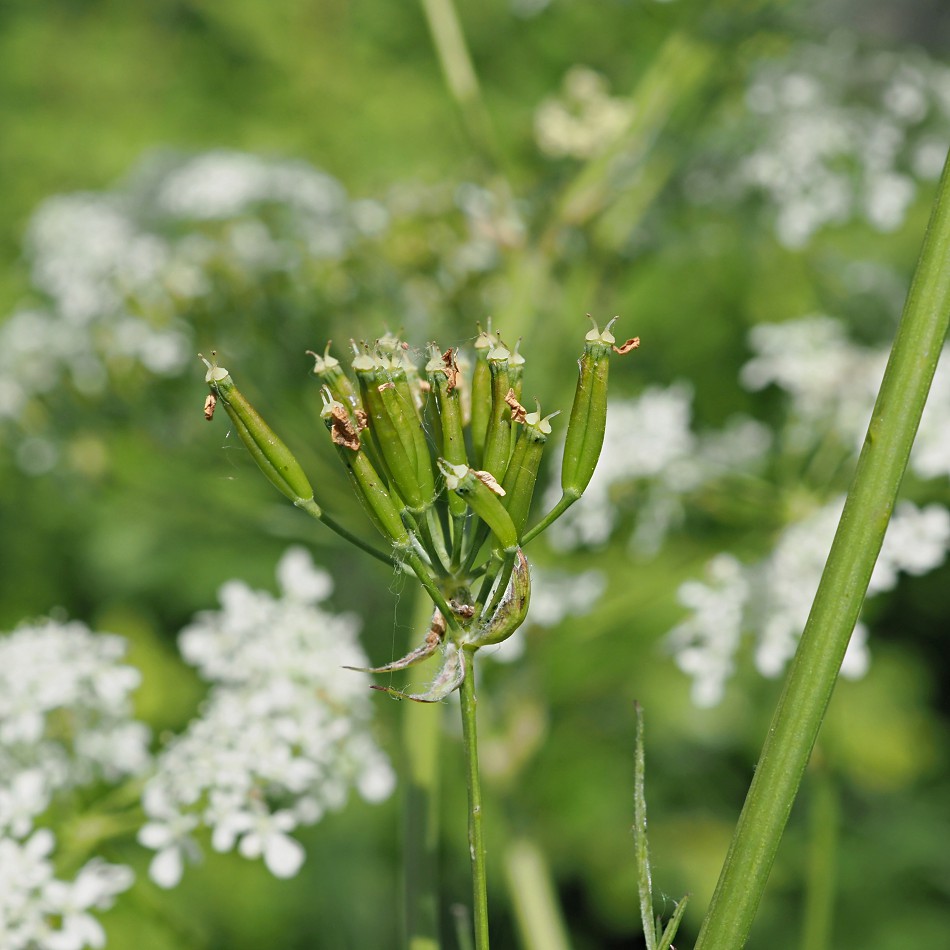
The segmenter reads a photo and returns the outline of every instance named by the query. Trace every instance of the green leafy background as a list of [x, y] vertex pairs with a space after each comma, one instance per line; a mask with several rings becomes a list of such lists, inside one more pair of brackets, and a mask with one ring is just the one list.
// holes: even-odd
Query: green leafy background
[[[440, 255], [465, 228], [451, 198], [456, 183], [494, 181], [456, 115], [419, 7], [376, 0], [221, 4], [202, 0], [8, 0], [0, 6], [0, 297], [4, 313], [34, 296], [21, 248], [29, 215], [48, 194], [114, 188], [146, 154], [226, 148], [305, 160], [339, 178], [352, 198], [377, 197], [406, 182], [444, 196], [432, 216], [411, 218], [340, 265], [350, 289], [335, 296], [333, 267], [258, 286], [232, 281], [196, 323], [201, 347], [228, 353], [225, 364], [310, 470], [327, 505], [357, 524], [360, 514], [321, 439], [318, 394], [303, 350], [402, 326], [406, 286], [438, 287]], [[662, 184], [619, 241], [586, 220], [541, 250], [550, 278], [528, 283], [518, 321], [528, 362], [526, 390], [546, 407], [568, 407], [586, 312], [621, 315], [620, 334], [642, 336], [643, 350], [616, 366], [612, 384], [619, 395], [686, 378], [694, 386], [696, 422], [714, 427], [739, 410], [769, 421], [779, 412], [772, 394], [750, 395], [736, 383], [749, 326], [824, 309], [876, 340], [886, 340], [897, 314], [890, 301], [858, 299], [834, 279], [839, 262], [859, 256], [908, 279], [933, 193], [923, 187], [902, 228], [887, 235], [853, 223], [820, 235], [800, 252], [782, 248], [754, 208], [708, 209], [684, 202], [676, 179], [740, 102], [744, 63], [850, 21], [846, 3], [744, 9], [695, 3], [554, 0], [534, 16], [516, 16], [504, 2], [460, 5], [507, 178], [536, 241], [577, 165], [540, 157], [530, 132], [534, 110], [578, 61], [605, 73], [617, 95], [633, 89], [674, 30], [702, 43], [712, 62], [699, 85], [673, 77], [670, 109], [651, 157]], [[754, 557], [767, 552], [784, 512], [771, 523], [696, 514], [654, 559], [629, 557], [622, 528], [606, 549], [562, 556], [538, 543], [531, 559], [545, 568], [606, 571], [609, 588], [591, 615], [528, 632], [526, 655], [511, 666], [485, 664], [480, 700], [494, 940], [500, 948], [519, 945], [501, 868], [507, 842], [526, 834], [547, 854], [575, 948], [640, 946], [632, 835], [634, 699], [646, 708], [651, 845], [662, 912], [688, 890], [693, 902], [676, 945], [690, 945], [711, 892], [780, 685], [742, 670], [716, 709], [699, 711], [659, 638], [682, 617], [675, 590], [721, 548]], [[369, 656], [384, 663], [412, 640], [413, 590], [291, 509], [201, 416], [202, 373], [196, 359], [193, 375], [157, 382], [133, 366], [112, 366], [108, 398], [96, 401], [61, 386], [33, 410], [63, 441], [66, 463], [34, 478], [0, 455], [0, 628], [58, 607], [98, 628], [126, 635], [145, 677], [137, 709], [158, 733], [186, 724], [204, 689], [175, 653], [175, 634], [195, 611], [214, 607], [217, 587], [231, 576], [271, 588], [275, 560], [290, 542], [305, 542], [334, 575], [336, 608], [359, 611]], [[901, 584], [869, 608], [874, 662], [866, 679], [840, 685], [821, 739], [820, 772], [832, 775], [842, 804], [834, 946], [880, 949], [944, 945], [950, 921], [950, 776], [947, 759], [945, 643], [949, 568]], [[112, 947], [387, 948], [400, 943], [400, 824], [398, 797], [380, 808], [357, 802], [302, 834], [309, 858], [297, 879], [278, 883], [257, 863], [212, 854], [168, 895], [148, 883], [142, 851], [126, 840], [110, 845], [106, 856], [135, 865], [140, 883], [105, 917]], [[798, 947], [812, 783], [808, 775], [750, 945]], [[468, 341], [476, 321], [506, 303], [509, 281], [528, 266], [514, 253], [492, 273], [454, 286], [430, 307], [418, 343]], [[452, 946], [449, 905], [468, 900], [462, 761], [453, 709], [431, 710], [445, 717], [443, 875], [446, 946]], [[916, 20], [881, 3], [867, 14], [864, 42], [894, 49], [948, 35], [940, 7], [915, 6]], [[378, 736], [398, 765], [400, 705], [379, 698]]]

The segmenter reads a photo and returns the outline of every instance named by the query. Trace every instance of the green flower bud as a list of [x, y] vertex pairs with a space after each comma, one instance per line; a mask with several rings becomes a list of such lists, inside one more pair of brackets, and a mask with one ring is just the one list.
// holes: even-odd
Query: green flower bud
[[[228, 370], [211, 363], [198, 354], [209, 370], [205, 378], [214, 397], [222, 403], [239, 436], [260, 469], [278, 490], [297, 505], [313, 501], [313, 490], [303, 470], [290, 451], [235, 386]], [[210, 413], [206, 406], [206, 417]]]
[[439, 459], [437, 464], [445, 477], [447, 489], [458, 493], [466, 502], [476, 515], [486, 523], [496, 538], [499, 547], [507, 553], [516, 551], [518, 545], [517, 531], [499, 496], [504, 496], [504, 490], [488, 472], [474, 470], [464, 465], [452, 465], [444, 459]]

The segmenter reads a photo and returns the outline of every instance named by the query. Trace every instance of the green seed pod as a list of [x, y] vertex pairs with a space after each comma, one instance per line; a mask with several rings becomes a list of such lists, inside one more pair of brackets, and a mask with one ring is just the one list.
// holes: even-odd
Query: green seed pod
[[324, 387], [322, 394], [324, 404], [321, 415], [347, 471], [360, 502], [380, 532], [398, 546], [409, 546], [410, 539], [397, 506], [363, 449], [358, 434], [352, 425], [345, 407], [333, 397], [328, 388]]
[[564, 495], [575, 499], [581, 496], [589, 483], [597, 463], [603, 444], [606, 422], [609, 355], [616, 340], [609, 330], [617, 318], [615, 316], [601, 332], [596, 326], [586, 334], [584, 352], [579, 361], [579, 374], [565, 441], [561, 475], [561, 484]]
[[488, 353], [498, 342], [489, 327], [489, 331], [481, 331], [475, 342], [475, 364], [472, 377], [470, 419], [470, 430], [472, 446], [472, 455], [477, 465], [482, 462], [486, 434], [492, 410], [491, 385], [491, 373], [487, 359]]
[[537, 412], [524, 414], [524, 427], [518, 440], [502, 485], [505, 491], [504, 504], [510, 515], [520, 538], [524, 533], [537, 479], [544, 447], [552, 430], [549, 420], [559, 413], [542, 418], [539, 408]]
[[[413, 488], [421, 502], [420, 508], [430, 506], [435, 496], [435, 487], [431, 453], [423, 424], [409, 380], [406, 364], [401, 358], [406, 351], [399, 350], [399, 359], [390, 361], [387, 370], [387, 382], [392, 384], [392, 390], [387, 389], [383, 394], [383, 401], [389, 408], [390, 417], [404, 442], [412, 443], [406, 446], [406, 454], [414, 463], [414, 475]], [[415, 367], [410, 367], [416, 376]]]
[[263, 473], [278, 490], [297, 505], [313, 500], [313, 490], [305, 474], [293, 455], [236, 387], [228, 371], [200, 357], [208, 368], [206, 379], [213, 396], [222, 403], [240, 438]]
[[411, 509], [418, 511], [425, 507], [426, 501], [417, 480], [417, 457], [416, 446], [403, 410], [395, 392], [395, 386], [388, 378], [386, 366], [383, 360], [364, 351], [356, 356], [352, 364], [359, 386], [361, 398], [366, 414], [367, 429], [374, 451], [391, 489], [395, 490]]
[[511, 409], [507, 399], [511, 387], [509, 381], [509, 367], [510, 351], [500, 342], [488, 352], [486, 359], [489, 368], [491, 380], [491, 413], [487, 426], [481, 467], [499, 480], [503, 478], [507, 468], [511, 445]]
[[[430, 348], [430, 359], [426, 366], [426, 373], [437, 412], [441, 436], [441, 453], [447, 462], [454, 465], [467, 465], [461, 402], [458, 384], [459, 370], [452, 350], [447, 350], [444, 354], [433, 344]], [[449, 493], [448, 503], [451, 514], [457, 518], [465, 514], [466, 506], [462, 498], [455, 493]]]
[[464, 465], [451, 465], [444, 459], [438, 459], [439, 467], [445, 477], [447, 488], [459, 494], [480, 519], [485, 522], [495, 536], [499, 547], [507, 553], [515, 551], [518, 546], [517, 531], [499, 496], [504, 496], [504, 491], [489, 473], [476, 471]]
[[514, 565], [509, 582], [502, 597], [488, 622], [466, 636], [465, 642], [476, 647], [500, 643], [509, 638], [523, 623], [527, 615], [530, 599], [531, 584], [529, 566], [523, 553], [519, 547], [516, 553]]

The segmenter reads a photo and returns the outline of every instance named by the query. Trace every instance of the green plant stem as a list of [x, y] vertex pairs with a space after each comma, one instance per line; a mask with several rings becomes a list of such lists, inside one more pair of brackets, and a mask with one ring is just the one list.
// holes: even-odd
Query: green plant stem
[[511, 903], [517, 920], [522, 947], [526, 950], [569, 950], [570, 946], [560, 909], [550, 868], [542, 852], [534, 842], [525, 838], [519, 838], [508, 846], [505, 855], [505, 867]]
[[944, 169], [918, 263], [855, 474], [816, 597], [773, 718], [721, 875], [699, 935], [695, 950], [735, 950], [745, 944], [789, 814], [823, 718], [881, 546], [947, 330], [950, 303], [950, 163]]
[[[406, 946], [411, 950], [439, 950], [439, 899], [438, 876], [439, 804], [440, 769], [439, 762], [442, 704], [429, 705], [409, 702], [404, 704], [402, 723], [402, 740], [407, 777], [404, 801], [405, 829], [404, 853], [405, 919]], [[421, 591], [416, 599], [412, 636], [429, 622], [431, 603]], [[438, 657], [433, 658], [415, 671], [437, 668]]]
[[495, 170], [499, 167], [499, 156], [489, 117], [482, 98], [476, 72], [472, 63], [458, 15], [452, 0], [420, 0], [439, 60], [446, 86], [457, 107], [467, 134], [483, 160], [490, 169]]
[[311, 498], [297, 502], [296, 506], [328, 527], [338, 535], [389, 567], [398, 568], [399, 564], [393, 556], [381, 551], [362, 539], [355, 535], [329, 515]]
[[652, 870], [650, 865], [645, 792], [645, 768], [644, 725], [642, 709], [638, 702], [635, 708], [637, 724], [636, 731], [634, 791], [634, 840], [638, 878], [638, 891], [644, 940], [647, 950], [656, 950], [656, 924], [653, 908], [652, 881]]
[[475, 676], [474, 671], [474, 651], [462, 650], [462, 659], [466, 666], [465, 675], [460, 688], [460, 699], [468, 791], [469, 811], [468, 826], [473, 886], [473, 912], [475, 936], [475, 950], [489, 950], [487, 895], [487, 883], [482, 823], [483, 815], [477, 749]]
[[556, 504], [542, 519], [524, 534], [521, 540], [522, 547], [523, 547], [545, 530], [552, 524], [573, 504], [582, 496], [578, 494], [573, 495], [563, 494]]
[[832, 947], [833, 917], [836, 888], [836, 863], [840, 813], [839, 796], [835, 778], [824, 764], [819, 763], [816, 767], [809, 769], [809, 835], [801, 950], [828, 950]]

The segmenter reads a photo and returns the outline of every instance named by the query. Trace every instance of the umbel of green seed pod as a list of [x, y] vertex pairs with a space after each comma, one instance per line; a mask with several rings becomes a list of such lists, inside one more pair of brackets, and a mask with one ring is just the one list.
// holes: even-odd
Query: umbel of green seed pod
[[213, 396], [222, 403], [240, 438], [263, 473], [280, 492], [299, 506], [313, 501], [313, 490], [303, 470], [290, 451], [235, 386], [228, 370], [210, 362], [198, 354], [208, 368], [206, 380]]
[[561, 476], [561, 485], [564, 496], [575, 499], [581, 496], [591, 480], [602, 449], [606, 424], [609, 357], [611, 352], [625, 353], [639, 345], [639, 337], [628, 341], [620, 347], [616, 347], [611, 328], [618, 318], [614, 316], [601, 331], [596, 325], [586, 334], [584, 351], [579, 361], [579, 374], [564, 447]]

